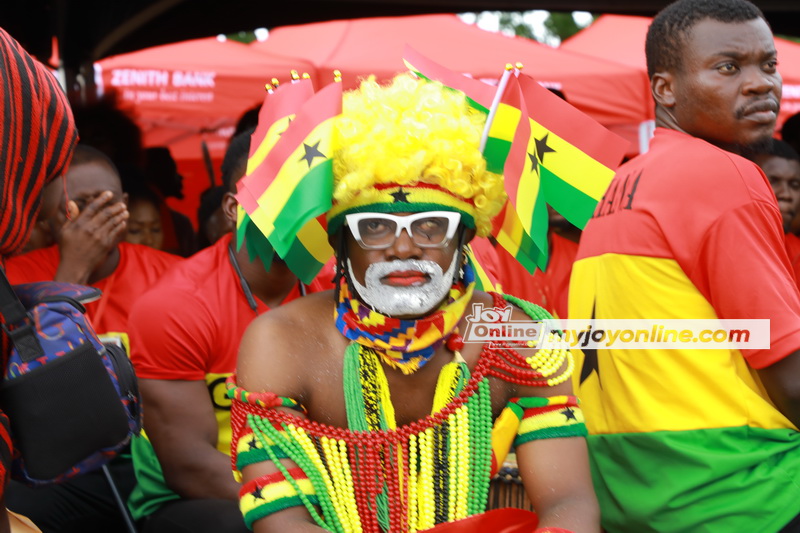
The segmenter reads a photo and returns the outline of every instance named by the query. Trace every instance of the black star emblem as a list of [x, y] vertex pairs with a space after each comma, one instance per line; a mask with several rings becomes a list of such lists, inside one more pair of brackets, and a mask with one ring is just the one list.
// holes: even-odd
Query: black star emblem
[[537, 172], [538, 168], [538, 161], [535, 153], [527, 153], [528, 157], [531, 163], [531, 172]]
[[563, 411], [560, 412], [565, 416], [567, 421], [572, 420], [577, 420], [575, 413], [573, 409], [569, 407], [568, 407]]
[[543, 160], [546, 153], [551, 152], [555, 152], [555, 149], [550, 148], [547, 144], [549, 133], [541, 139], [535, 139], [536, 150], [538, 158], [540, 163], [543, 163]]
[[[600, 388], [602, 388], [597, 350], [593, 348], [582, 348], [582, 352], [584, 353], [584, 359], [581, 371], [580, 379], [579, 383], [582, 385], [591, 375], [594, 372], [596, 372]], [[594, 304], [591, 317], [593, 321], [596, 317]]]
[[250, 451], [251, 450], [253, 450], [257, 448], [257, 442], [254, 436], [248, 443]]
[[261, 487], [256, 486], [254, 491], [250, 494], [252, 495], [254, 499], [260, 500], [264, 500], [264, 498], [261, 493]]
[[314, 158], [318, 157], [327, 158], [323, 153], [319, 151], [318, 147], [321, 141], [317, 141], [317, 143], [312, 146], [304, 143], [303, 145], [305, 150], [305, 153], [301, 160], [305, 160], [310, 168], [313, 162]]
[[293, 120], [292, 118], [288, 118], [286, 128], [282, 131], [278, 133], [278, 136], [281, 136], [288, 131], [289, 128]]
[[600, 379], [598, 359], [597, 350], [595, 349], [584, 348], [582, 350], [585, 355], [581, 371], [580, 380], [581, 385], [590, 377], [593, 372], [597, 372], [598, 382], [601, 383]]
[[410, 203], [408, 197], [409, 193], [403, 191], [401, 187], [398, 191], [390, 194], [394, 199], [394, 203]]

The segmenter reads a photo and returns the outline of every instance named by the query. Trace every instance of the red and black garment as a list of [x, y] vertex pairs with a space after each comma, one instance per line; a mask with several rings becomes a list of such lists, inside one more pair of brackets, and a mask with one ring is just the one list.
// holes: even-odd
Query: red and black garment
[[[40, 207], [42, 190], [45, 185], [64, 172], [71, 157], [78, 136], [67, 98], [53, 74], [42, 64], [33, 58], [4, 30], [0, 30], [0, 202], [0, 260], [19, 250], [26, 242]], [[0, 414], [0, 492], [5, 485], [11, 450], [7, 416]], [[9, 339], [0, 330], [0, 363], [5, 369], [9, 346]]]

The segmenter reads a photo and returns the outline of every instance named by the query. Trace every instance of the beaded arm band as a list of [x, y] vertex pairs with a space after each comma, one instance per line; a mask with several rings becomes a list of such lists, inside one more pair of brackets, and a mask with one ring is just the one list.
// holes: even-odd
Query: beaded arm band
[[563, 395], [544, 398], [539, 397], [515, 398], [510, 401], [507, 408], [512, 409], [515, 415], [519, 417], [520, 423], [514, 444], [515, 448], [530, 441], [541, 439], [587, 436], [588, 432], [585, 425], [584, 418], [576, 397]]
[[246, 526], [251, 529], [254, 522], [275, 512], [292, 507], [304, 505], [304, 498], [314, 505], [319, 503], [312, 484], [301, 468], [297, 467], [287, 470], [289, 477], [280, 472], [266, 475], [250, 481], [243, 485], [239, 492], [240, 500], [240, 507]]

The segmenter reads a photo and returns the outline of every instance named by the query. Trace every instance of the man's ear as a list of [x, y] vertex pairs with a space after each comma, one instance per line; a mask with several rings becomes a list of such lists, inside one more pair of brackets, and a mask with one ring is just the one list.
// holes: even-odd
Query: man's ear
[[227, 191], [222, 198], [221, 206], [226, 219], [233, 223], [234, 227], [236, 226], [237, 218], [237, 208], [239, 204], [235, 197], [233, 193]]
[[674, 75], [669, 72], [658, 72], [653, 75], [650, 81], [652, 94], [656, 103], [669, 109], [675, 105], [675, 99], [674, 86], [676, 82]]

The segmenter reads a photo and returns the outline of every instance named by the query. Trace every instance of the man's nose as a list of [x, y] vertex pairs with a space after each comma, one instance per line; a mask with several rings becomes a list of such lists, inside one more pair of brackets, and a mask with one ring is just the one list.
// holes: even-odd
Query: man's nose
[[392, 258], [403, 259], [418, 258], [421, 256], [422, 250], [419, 246], [414, 243], [413, 239], [407, 229], [403, 229], [391, 247], [386, 251], [390, 254]]
[[781, 79], [779, 73], [770, 73], [766, 72], [758, 65], [742, 69], [745, 76], [745, 81], [743, 85], [743, 92], [748, 93], [765, 94], [777, 90], [781, 83]]

